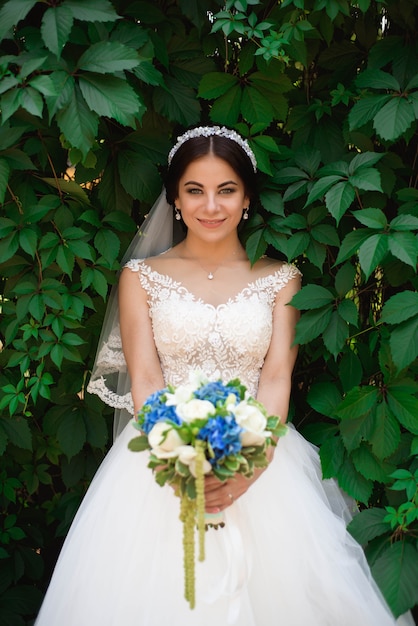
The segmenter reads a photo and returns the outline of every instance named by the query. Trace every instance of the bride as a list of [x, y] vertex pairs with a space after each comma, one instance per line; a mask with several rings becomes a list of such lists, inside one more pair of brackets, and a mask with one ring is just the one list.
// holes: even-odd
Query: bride
[[[170, 486], [159, 487], [147, 465], [148, 454], [130, 452], [127, 444], [137, 433], [131, 419], [151, 393], [167, 385], [187, 382], [190, 372], [199, 369], [211, 380], [240, 378], [250, 393], [258, 398], [269, 412], [286, 422], [293, 369], [298, 349], [293, 344], [297, 311], [288, 304], [300, 286], [300, 272], [294, 266], [264, 257], [251, 266], [237, 232], [241, 220], [247, 218], [256, 183], [256, 160], [247, 142], [234, 131], [217, 127], [198, 127], [183, 134], [170, 152], [166, 188], [130, 249], [120, 277], [118, 292], [112, 296], [89, 389], [115, 408], [119, 422], [117, 439], [96, 475], [70, 529], [35, 626], [207, 626], [232, 624], [243, 626], [393, 626], [396, 622], [372, 578], [361, 548], [345, 530], [352, 513], [350, 505], [333, 481], [322, 481], [317, 451], [291, 427], [275, 449], [271, 448], [268, 469], [258, 470], [251, 480], [241, 476], [222, 483], [212, 476], [206, 477], [205, 490], [207, 513], [224, 515], [225, 527], [206, 532], [206, 560], [196, 565], [196, 608], [191, 610], [183, 597], [182, 534], [178, 500]], [[178, 236], [172, 226], [182, 226]]]

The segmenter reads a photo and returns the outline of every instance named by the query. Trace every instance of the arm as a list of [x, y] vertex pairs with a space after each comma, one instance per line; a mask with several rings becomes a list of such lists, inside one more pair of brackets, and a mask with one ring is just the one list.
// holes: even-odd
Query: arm
[[148, 395], [165, 386], [160, 364], [154, 340], [146, 292], [141, 286], [137, 272], [133, 272], [128, 268], [124, 268], [119, 281], [119, 303], [122, 346], [131, 380], [131, 391], [134, 403], [135, 414], [138, 412]]
[[[296, 323], [300, 312], [287, 304], [300, 288], [300, 277], [295, 277], [277, 294], [273, 317], [273, 330], [269, 349], [267, 353], [260, 377], [257, 399], [264, 404], [269, 415], [279, 415], [283, 424], [287, 418], [291, 387], [291, 378], [297, 355], [298, 347], [292, 345], [294, 340]], [[248, 479], [241, 475], [237, 475], [234, 479], [221, 483], [212, 476], [207, 476], [205, 487], [206, 507], [209, 512], [216, 512], [230, 506], [232, 502], [245, 493], [252, 483], [256, 481], [266, 468], [260, 468], [255, 471], [252, 478]], [[270, 462], [273, 456], [274, 448], [270, 447], [266, 452]]]

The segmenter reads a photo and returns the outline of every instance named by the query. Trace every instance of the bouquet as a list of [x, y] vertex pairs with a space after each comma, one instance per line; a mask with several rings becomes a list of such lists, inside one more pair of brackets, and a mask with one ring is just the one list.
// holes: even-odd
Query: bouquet
[[154, 472], [156, 481], [161, 486], [168, 483], [174, 486], [175, 492], [181, 499], [180, 516], [183, 526], [184, 567], [185, 575], [185, 597], [192, 609], [195, 605], [195, 527], [198, 533], [199, 560], [204, 561], [204, 548], [205, 530], [211, 525], [205, 513], [204, 476], [212, 472], [221, 482], [232, 478], [238, 473], [250, 478], [256, 468], [266, 467], [268, 463], [266, 452], [267, 447], [276, 443], [274, 438], [285, 434], [287, 427], [275, 416], [268, 416], [263, 405], [248, 394], [244, 385], [236, 378], [225, 384], [220, 381], [211, 382], [199, 372], [193, 372], [190, 376], [189, 383], [175, 387], [170, 385], [148, 397], [138, 414], [135, 426], [143, 433], [129, 442], [129, 448], [134, 451], [150, 450], [150, 459], [148, 465]]

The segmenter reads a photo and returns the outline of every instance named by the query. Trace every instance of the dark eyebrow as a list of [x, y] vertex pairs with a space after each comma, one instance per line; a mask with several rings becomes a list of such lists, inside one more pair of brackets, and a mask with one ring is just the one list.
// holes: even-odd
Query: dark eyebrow
[[[218, 185], [218, 188], [221, 188], [228, 185], [237, 185], [237, 182], [232, 180], [228, 180], [230, 181], [226, 181]], [[184, 186], [191, 185], [197, 186], [198, 187], [203, 188], [204, 185], [198, 182], [194, 181], [188, 181], [184, 183]]]

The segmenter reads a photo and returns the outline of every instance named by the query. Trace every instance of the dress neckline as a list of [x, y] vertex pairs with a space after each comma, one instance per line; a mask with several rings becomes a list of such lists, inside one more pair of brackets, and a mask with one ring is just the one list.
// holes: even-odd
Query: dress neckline
[[280, 274], [285, 267], [289, 267], [290, 264], [283, 262], [281, 266], [275, 271], [264, 276], [260, 276], [254, 280], [246, 283], [243, 288], [238, 291], [235, 295], [229, 297], [228, 300], [217, 305], [207, 302], [202, 298], [193, 293], [182, 281], [176, 280], [171, 276], [169, 274], [163, 273], [153, 268], [143, 259], [136, 260], [145, 268], [148, 270], [148, 274], [155, 274], [165, 281], [169, 281], [170, 287], [177, 290], [182, 293], [187, 295], [191, 301], [202, 305], [213, 310], [218, 311], [235, 303], [247, 292], [254, 292], [260, 288], [262, 282], [267, 281]]

